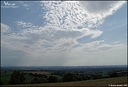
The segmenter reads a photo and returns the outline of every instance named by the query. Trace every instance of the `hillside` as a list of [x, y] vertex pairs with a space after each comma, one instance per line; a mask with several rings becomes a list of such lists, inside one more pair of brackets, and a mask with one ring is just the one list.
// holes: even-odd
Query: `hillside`
[[117, 77], [113, 78], [109, 78], [103, 79], [91, 80], [83, 81], [71, 82], [67, 82], [55, 83], [51, 83], [37, 84], [32, 84], [18, 85], [5, 85], [1, 87], [52, 87], [55, 86], [53, 87], [60, 86], [67, 86], [65, 87], [70, 86], [78, 86], [76, 87], [83, 86], [111, 86], [109, 85], [113, 86], [111, 85], [117, 85], [126, 86], [127, 82], [127, 77]]

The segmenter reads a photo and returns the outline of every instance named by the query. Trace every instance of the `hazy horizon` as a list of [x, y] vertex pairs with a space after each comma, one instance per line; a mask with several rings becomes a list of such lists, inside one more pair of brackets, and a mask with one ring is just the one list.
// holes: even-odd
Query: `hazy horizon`
[[[126, 65], [93, 65], [93, 66], [127, 66], [127, 64]], [[47, 67], [46, 65], [43, 65], [43, 66], [23, 66], [23, 65], [22, 66], [19, 66], [19, 67], [45, 67], [46, 66]], [[13, 66], [10, 66], [8, 65], [8, 66], [1, 66], [1, 67], [13, 67]], [[18, 67], [18, 66], [16, 66], [14, 65], [14, 67]], [[69, 65], [65, 65], [64, 67]], [[61, 65], [58, 66], [61, 67]], [[72, 66], [71, 64], [70, 66]], [[86, 66], [88, 66], [87, 64]], [[90, 66], [92, 66], [91, 64]], [[74, 65], [75, 66], [75, 65]], [[49, 67], [49, 66], [48, 67]], [[51, 67], [51, 66], [50, 66]], [[54, 67], [54, 66], [53, 67]], [[63, 66], [62, 66], [63, 67]], [[77, 67], [77, 66], [76, 67]], [[79, 66], [78, 67], [79, 67]]]
[[127, 65], [127, 1], [1, 1], [1, 66], [86, 66], [119, 65]]

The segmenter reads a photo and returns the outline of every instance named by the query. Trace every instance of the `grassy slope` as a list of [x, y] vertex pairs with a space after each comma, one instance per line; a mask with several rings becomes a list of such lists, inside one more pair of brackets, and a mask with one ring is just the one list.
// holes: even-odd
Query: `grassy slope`
[[85, 81], [71, 82], [67, 82], [55, 83], [51, 83], [37, 84], [33, 84], [19, 85], [14, 85], [10, 86], [12, 85], [1, 86], [4, 87], [41, 87], [45, 86], [43, 87], [50, 86], [55, 86], [53, 87], [58, 86], [108, 86], [110, 84], [116, 85], [119, 84], [123, 84], [121, 85], [126, 84], [127, 84], [127, 77], [116, 77], [114, 78], [108, 78], [104, 79], [90, 80]]
[[[5, 73], [3, 73], [1, 74], [1, 78], [5, 85], [6, 84], [10, 84], [8, 83], [11, 77], [12, 73], [13, 72], [9, 71]], [[25, 77], [27, 80], [27, 82], [29, 82], [34, 78], [36, 77], [32, 76], [25, 75]]]
[[1, 74], [1, 78], [4, 82], [4, 84], [8, 84], [9, 81], [11, 77], [12, 72], [10, 71], [6, 72], [8, 73]]

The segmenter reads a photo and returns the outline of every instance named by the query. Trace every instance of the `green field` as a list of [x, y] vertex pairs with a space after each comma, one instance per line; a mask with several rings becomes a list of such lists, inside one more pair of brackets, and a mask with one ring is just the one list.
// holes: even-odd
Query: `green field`
[[127, 81], [127, 77], [117, 77], [113, 78], [108, 78], [104, 79], [90, 80], [83, 81], [71, 82], [66, 82], [54, 83], [50, 83], [36, 84], [32, 84], [18, 85], [5, 85], [1, 87], [48, 87], [46, 86], [50, 87], [49, 86], [53, 87], [54, 85], [54, 87], [59, 86], [77, 86], [75, 87], [82, 86], [108, 86], [112, 84], [113, 85], [125, 85], [126, 87]]
[[[11, 79], [12, 71], [7, 71], [9, 72], [3, 73], [1, 74], [1, 78], [5, 85], [8, 85], [9, 83], [10, 77]], [[36, 77], [25, 75], [26, 76], [24, 77], [28, 79], [25, 81], [29, 82], [34, 78]]]
[[7, 71], [9, 72], [3, 73], [1, 74], [1, 78], [4, 82], [4, 84], [8, 84], [9, 81], [11, 77], [12, 71]]

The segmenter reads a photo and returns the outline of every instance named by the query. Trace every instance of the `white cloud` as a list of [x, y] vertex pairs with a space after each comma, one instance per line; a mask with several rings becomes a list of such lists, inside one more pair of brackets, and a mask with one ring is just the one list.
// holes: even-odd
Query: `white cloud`
[[29, 6], [28, 1], [18, 1], [18, 2], [21, 6], [25, 7], [26, 10], [29, 10], [30, 8], [30, 4]]
[[62, 29], [79, 29], [79, 27], [86, 27], [86, 28], [92, 25], [95, 26], [92, 24], [95, 24], [92, 18], [92, 17], [89, 16], [84, 10], [84, 9], [79, 6], [79, 3], [65, 2], [58, 2], [56, 6], [56, 2], [52, 2], [46, 3], [43, 2], [44, 5], [45, 3], [45, 7], [49, 10], [48, 11], [45, 16], [44, 19], [45, 17], [48, 22], [48, 25], [55, 26], [57, 26], [61, 28]]
[[[89, 1], [84, 1], [86, 2], [81, 4], [86, 6], [83, 7], [78, 1], [71, 2], [73, 1], [62, 1], [64, 2], [58, 1], [41, 1], [42, 10], [43, 9], [45, 9], [45, 16], [43, 16], [44, 21], [47, 23], [43, 26], [36, 26], [29, 22], [29, 23], [23, 21], [19, 21], [15, 22], [15, 24], [19, 30], [18, 32], [12, 31], [11, 32], [12, 28], [7, 25], [2, 23], [1, 25], [2, 35], [2, 47], [6, 49], [7, 50], [8, 49], [13, 52], [8, 55], [13, 56], [14, 52], [19, 51], [17, 52], [22, 52], [23, 56], [23, 59], [27, 58], [26, 61], [32, 60], [37, 61], [35, 60], [41, 61], [45, 61], [42, 63], [46, 64], [49, 59], [46, 58], [54, 58], [50, 60], [50, 63], [52, 63], [56, 65], [58, 59], [62, 65], [71, 64], [76, 64], [80, 63], [81, 59], [85, 61], [84, 57], [86, 53], [87, 57], [92, 58], [93, 60], [92, 53], [96, 52], [96, 53], [100, 52], [102, 53], [105, 49], [105, 52], [110, 54], [110, 49], [114, 48], [113, 49], [113, 51], [119, 50], [115, 48], [120, 48], [121, 50], [125, 49], [119, 47], [123, 46], [124, 47], [125, 45], [118, 45], [121, 43], [113, 44], [104, 43], [106, 42], [103, 40], [98, 41], [94, 41], [90, 43], [81, 44], [76, 40], [78, 39], [86, 36], [90, 36], [93, 40], [98, 37], [104, 32], [97, 28], [102, 24], [102, 23], [104, 19], [107, 15], [113, 14], [113, 10], [117, 10], [123, 4], [119, 2], [106, 3], [105, 7], [101, 9], [103, 3], [98, 2], [94, 3], [91, 3], [95, 5], [97, 9], [98, 10], [94, 11], [93, 6]], [[38, 63], [31, 62], [27, 64], [34, 64], [36, 65]], [[69, 62], [69, 59], [71, 59], [74, 58], [72, 62]], [[86, 60], [90, 61], [91, 64], [91, 60], [86, 58]], [[104, 54], [105, 57], [108, 54]], [[96, 5], [100, 4], [99, 7]], [[79, 61], [78, 63], [74, 61]], [[5, 50], [2, 51], [5, 52]], [[73, 47], [76, 46], [78, 47]]]
[[1, 31], [2, 35], [4, 33], [6, 33], [10, 31], [10, 27], [2, 23], [1, 24]]
[[26, 28], [30, 27], [31, 29], [32, 25], [31, 23], [26, 23], [22, 21], [18, 21], [15, 23], [19, 26], [21, 26], [21, 28]]
[[30, 23], [26, 23], [22, 21], [18, 21], [20, 22], [17, 22], [17, 26], [18, 24], [19, 28], [21, 28], [19, 32], [17, 33], [18, 32], [13, 32], [10, 34], [2, 35], [3, 39], [2, 37], [2, 42], [4, 42], [3, 44], [11, 48], [11, 49], [20, 50], [24, 51], [28, 53], [29, 48], [30, 50], [32, 49], [36, 50], [37, 49], [41, 51], [41, 49], [43, 49], [42, 51], [46, 51], [47, 49], [56, 50], [54, 49], [59, 49], [58, 52], [59, 50], [68, 49], [72, 47], [78, 43], [76, 40], [81, 37], [86, 36], [92, 35], [92, 38], [95, 38], [101, 34], [101, 32], [97, 30], [92, 30], [85, 28], [86, 29], [76, 30], [77, 29], [73, 30], [63, 30], [65, 29], [61, 30], [57, 29], [57, 27], [40, 27], [34, 26]]
[[86, 2], [80, 1], [80, 3], [85, 10], [86, 11], [92, 15], [95, 16], [93, 15], [98, 16], [101, 18], [103, 18], [107, 16], [111, 15], [116, 11], [125, 3], [127, 2], [125, 1], [84, 1]]
[[88, 28], [93, 28], [98, 27], [101, 23], [102, 25], [103, 20], [106, 16], [111, 15], [125, 3], [125, 1], [92, 1], [94, 2], [90, 1], [73, 1], [75, 2], [69, 1], [62, 1], [64, 2], [57, 1], [59, 2], [55, 1], [51, 1], [47, 2], [48, 1], [42, 1], [43, 7], [41, 8], [45, 9], [43, 8], [47, 9], [46, 12], [47, 10], [45, 17], [44, 17], [48, 23], [47, 24], [47, 25], [52, 26], [56, 26], [61, 28], [62, 29], [71, 29]]
[[127, 45], [123, 43], [116, 43], [114, 42], [111, 44], [108, 43], [103, 40], [99, 41], [96, 41], [90, 42], [73, 49], [73, 47], [70, 51], [69, 50], [67, 54], [68, 56], [68, 61], [64, 64], [67, 65], [73, 65], [77, 66], [78, 64], [78, 66], [83, 65], [114, 65], [119, 64], [119, 65], [123, 64], [127, 64]]

